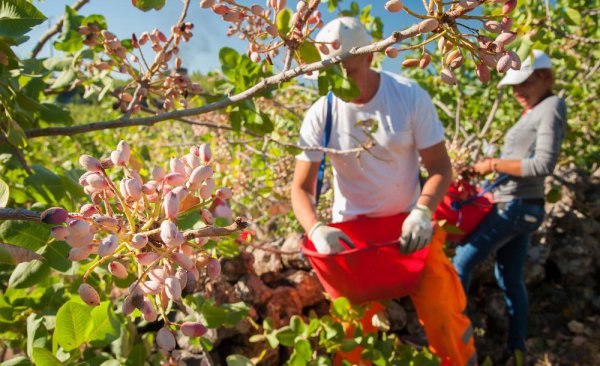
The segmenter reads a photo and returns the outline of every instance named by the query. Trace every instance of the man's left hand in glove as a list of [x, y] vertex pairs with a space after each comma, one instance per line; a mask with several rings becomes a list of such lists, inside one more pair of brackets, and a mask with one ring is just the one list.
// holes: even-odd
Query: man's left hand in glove
[[433, 229], [431, 221], [432, 213], [430, 209], [425, 205], [417, 204], [411, 211], [405, 220], [402, 227], [402, 233], [400, 239], [400, 252], [404, 254], [409, 254], [421, 249], [430, 243], [433, 233]]

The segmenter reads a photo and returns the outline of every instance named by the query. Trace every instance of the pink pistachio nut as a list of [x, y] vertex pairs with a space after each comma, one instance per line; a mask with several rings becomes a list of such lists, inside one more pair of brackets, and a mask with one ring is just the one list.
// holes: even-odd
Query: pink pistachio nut
[[45, 210], [41, 213], [40, 218], [41, 222], [48, 224], [60, 224], [65, 223], [69, 216], [69, 214], [67, 210], [63, 208], [59, 207], [52, 207]]
[[65, 242], [71, 246], [73, 248], [79, 248], [90, 245], [91, 244], [94, 236], [94, 233], [89, 233], [82, 236], [78, 237], [71, 235], [67, 236], [65, 240]]
[[481, 60], [486, 66], [491, 68], [495, 68], [497, 64], [497, 60], [496, 57], [488, 54], [485, 54], [481, 56]]
[[157, 332], [156, 337], [156, 342], [159, 347], [164, 351], [169, 352], [173, 350], [176, 346], [176, 341], [174, 336], [167, 328], [163, 327]]
[[208, 263], [207, 267], [207, 271], [209, 278], [214, 280], [214, 279], [218, 278], [221, 273], [221, 265], [219, 261], [216, 258], [210, 257]]
[[440, 77], [443, 82], [450, 85], [456, 85], [457, 81], [453, 71], [449, 68], [445, 67], [441, 69], [440, 76]]
[[193, 169], [198, 168], [196, 167], [200, 166], [200, 161], [199, 157], [192, 153], [190, 153], [185, 156], [185, 161], [187, 165], [188, 166]]
[[208, 163], [212, 160], [212, 155], [210, 147], [208, 144], [201, 144], [198, 148], [200, 160], [204, 163]]
[[110, 155], [110, 158], [113, 164], [117, 166], [124, 166], [127, 164], [128, 160], [123, 152], [118, 150], [113, 150]]
[[186, 179], [185, 174], [175, 173], [170, 173], [165, 176], [165, 183], [172, 187], [183, 185], [186, 181]]
[[508, 0], [503, 6], [502, 11], [505, 15], [510, 13], [516, 8], [517, 4], [517, 0]]
[[157, 182], [161, 182], [165, 177], [165, 172], [163, 168], [159, 166], [155, 166], [152, 170], [152, 175], [153, 179]]
[[511, 60], [512, 62], [510, 55], [506, 52], [498, 61], [496, 68], [496, 70], [500, 73], [504, 73], [510, 69], [511, 65]]
[[132, 298], [128, 296], [124, 298], [122, 306], [122, 312], [124, 316], [130, 315], [135, 309], [135, 308], [132, 303], [131, 299]]
[[129, 297], [131, 302], [134, 307], [139, 309], [143, 306], [144, 294], [142, 290], [138, 284], [137, 286], [137, 281], [130, 285], [128, 297]]
[[92, 220], [97, 224], [103, 228], [107, 230], [114, 230], [118, 228], [119, 226], [119, 221], [115, 218], [107, 216], [98, 215], [93, 215]]
[[68, 227], [70, 234], [69, 236], [74, 238], [78, 238], [82, 237], [86, 235], [90, 232], [90, 225], [87, 221], [79, 219], [76, 219], [69, 222]]
[[514, 32], [501, 32], [497, 37], [494, 42], [495, 43], [500, 44], [503, 46], [505, 46], [509, 44], [516, 39], [516, 33]]
[[79, 157], [79, 162], [83, 167], [86, 171], [97, 172], [101, 171], [102, 167], [101, 162], [97, 159], [89, 155], [85, 154], [84, 154]]
[[87, 245], [80, 247], [74, 247], [70, 249], [67, 259], [71, 261], [81, 261], [87, 258], [93, 251], [93, 245]]
[[152, 264], [157, 261], [160, 257], [157, 253], [151, 252], [147, 252], [143, 253], [136, 254], [136, 258], [138, 262], [139, 263], [147, 266]]
[[212, 193], [216, 186], [214, 179], [210, 178], [208, 178], [201, 186], [199, 190], [199, 194], [202, 199], [207, 199], [211, 197]]
[[153, 322], [157, 320], [157, 312], [149, 298], [145, 298], [142, 306], [140, 310], [142, 313], [144, 320], [148, 322]]
[[56, 226], [51, 229], [51, 235], [57, 240], [59, 240], [64, 241], [67, 237], [69, 235], [69, 231], [67, 227], [63, 226]]
[[399, 52], [399, 51], [396, 47], [390, 46], [385, 49], [385, 55], [390, 58], [395, 58], [398, 56]]
[[131, 240], [131, 244], [134, 248], [138, 249], [142, 249], [143, 248], [147, 245], [148, 241], [148, 237], [146, 234], [138, 233], [133, 236]]
[[179, 301], [181, 298], [181, 288], [180, 283], [178, 279], [174, 277], [168, 277], [165, 281], [165, 285], [164, 289], [166, 294], [168, 298], [174, 301]]
[[186, 281], [186, 285], [184, 289], [185, 292], [189, 294], [195, 292], [198, 281], [199, 275], [198, 271], [195, 267], [192, 271], [187, 271], [186, 275], [187, 277]]
[[252, 5], [250, 9], [253, 14], [257, 16], [260, 16], [264, 14], [264, 9], [262, 6], [255, 4], [253, 5]]
[[156, 182], [157, 181], [151, 180], [149, 181], [146, 182], [146, 183], [142, 185], [142, 193], [146, 194], [147, 195], [152, 195], [157, 193], [158, 191], [158, 186]]
[[183, 163], [180, 159], [176, 157], [172, 157], [170, 160], [170, 169], [172, 173], [178, 173], [184, 175], [185, 175], [185, 167]]
[[421, 21], [418, 25], [418, 29], [417, 27], [419, 33], [426, 33], [434, 31], [439, 25], [439, 21], [436, 19], [430, 19], [432, 18]]
[[151, 280], [156, 281], [162, 284], [166, 278], [166, 274], [163, 268], [155, 268], [150, 271], [149, 271], [148, 275]]
[[103, 175], [98, 173], [93, 173], [86, 177], [86, 180], [89, 185], [97, 190], [103, 190], [109, 187], [108, 183]]
[[208, 166], [204, 165], [206, 166], [199, 166], [194, 169], [190, 175], [189, 180], [190, 183], [195, 184], [199, 184], [203, 182], [207, 179], [212, 177], [214, 173], [213, 172], [212, 167]]
[[174, 252], [171, 257], [178, 265], [187, 270], [191, 270], [195, 265], [191, 259], [184, 254], [179, 252]]
[[388, 0], [384, 5], [384, 7], [387, 11], [392, 12], [397, 12], [401, 11], [404, 7], [404, 4], [399, 0]]
[[486, 83], [489, 82], [490, 78], [490, 72], [488, 68], [485, 64], [477, 64], [476, 68], [476, 72], [479, 79], [482, 83]]
[[509, 50], [507, 53], [510, 56], [511, 60], [511, 64], [510, 68], [516, 70], [520, 70], [521, 66], [521, 60], [517, 53], [514, 52]]
[[112, 261], [108, 266], [108, 269], [111, 274], [116, 277], [122, 279], [124, 279], [128, 277], [127, 269], [126, 268], [122, 263], [116, 261]]
[[141, 200], [142, 196], [142, 186], [137, 179], [131, 178], [130, 179], [126, 179], [124, 183], [127, 198], [128, 197], [129, 197], [135, 201]]
[[193, 256], [194, 252], [194, 248], [190, 247], [192, 246], [186, 245], [184, 244], [179, 248], [180, 252], [189, 257]]
[[101, 257], [105, 257], [113, 254], [117, 248], [118, 246], [118, 240], [116, 236], [114, 235], [110, 235], [104, 238], [103, 238], [98, 248], [98, 253]]
[[181, 268], [178, 268], [175, 274], [175, 278], [177, 278], [180, 284], [182, 291], [183, 292], [187, 284], [187, 273], [188, 271], [180, 267]]
[[158, 281], [152, 280], [148, 281], [146, 281], [142, 283], [140, 283], [140, 287], [145, 294], [150, 295], [155, 295], [159, 294], [162, 290], [162, 283]]
[[177, 217], [177, 215], [179, 207], [179, 199], [178, 199], [176, 194], [171, 191], [167, 193], [164, 197], [163, 202], [163, 206], [166, 218], [173, 220]]
[[182, 322], [180, 329], [183, 334], [189, 337], [201, 337], [206, 334], [208, 330], [203, 324], [195, 322], [184, 322], [183, 324]]
[[217, 217], [224, 218], [228, 220], [232, 220], [233, 218], [233, 213], [229, 205], [225, 203], [224, 203], [217, 205], [214, 210], [214, 216]]
[[98, 208], [93, 204], [84, 204], [80, 209], [80, 213], [81, 213], [83, 217], [88, 218], [99, 212]]
[[215, 5], [215, 0], [201, 0], [200, 3], [200, 7], [207, 9], [213, 7], [214, 3]]
[[91, 306], [98, 306], [100, 303], [100, 299], [98, 294], [94, 288], [88, 284], [86, 283], [82, 283], [79, 287], [78, 292], [82, 300], [87, 304]]
[[175, 195], [180, 203], [181, 202], [185, 199], [188, 194], [188, 191], [186, 187], [184, 186], [178, 186], [171, 191], [171, 193], [175, 194]]
[[129, 144], [126, 141], [122, 140], [118, 143], [116, 150], [122, 152], [126, 161], [129, 161], [131, 153], [131, 149]]
[[169, 242], [176, 238], [179, 231], [178, 227], [175, 223], [169, 220], [165, 220], [161, 223], [160, 230], [160, 236], [164, 243]]
[[502, 25], [500, 22], [492, 20], [487, 20], [483, 25], [486, 30], [493, 33], [501, 33], [502, 31]]
[[212, 225], [214, 222], [214, 217], [210, 211], [204, 208], [200, 210], [200, 215], [203, 222], [207, 225]]
[[501, 22], [502, 29], [504, 32], [508, 32], [511, 30], [513, 23], [513, 19], [509, 17], [503, 17], [502, 21]]

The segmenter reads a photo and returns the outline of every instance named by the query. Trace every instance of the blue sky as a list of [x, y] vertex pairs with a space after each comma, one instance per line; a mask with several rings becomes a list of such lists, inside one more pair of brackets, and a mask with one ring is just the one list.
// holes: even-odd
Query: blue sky
[[[194, 35], [189, 43], [181, 45], [181, 55], [183, 63], [190, 71], [199, 71], [203, 73], [220, 68], [218, 57], [219, 48], [226, 46], [234, 48], [241, 52], [245, 51], [246, 43], [236, 38], [226, 36], [227, 23], [221, 20], [219, 16], [209, 10], [199, 8], [199, 0], [192, 0], [189, 11], [187, 20], [195, 24]], [[164, 8], [159, 11], [142, 12], [133, 6], [129, 0], [92, 0], [79, 11], [81, 15], [100, 14], [105, 16], [110, 30], [120, 38], [130, 38], [133, 31], [137, 34], [157, 28], [167, 33], [171, 26], [178, 18], [182, 8], [182, 2], [178, 0], [168, 0]], [[403, 12], [391, 14], [383, 8], [384, 0], [375, 0], [371, 2], [357, 1], [362, 8], [368, 4], [373, 4], [372, 14], [382, 17], [384, 24], [384, 35], [389, 35], [392, 31], [403, 29], [417, 22], [416, 18], [411, 17]], [[71, 5], [75, 0], [46, 0], [42, 2], [34, 0], [34, 5], [47, 16], [51, 25], [64, 13], [65, 5]], [[37, 27], [27, 35], [32, 38], [17, 49], [17, 53], [22, 56], [26, 56], [43, 33], [49, 28], [48, 21]], [[402, 57], [393, 60], [385, 59], [383, 67], [387, 70], [399, 72]], [[53, 51], [55, 55], [57, 50], [51, 51], [51, 42], [47, 42], [39, 57], [49, 57]], [[326, 5], [321, 5], [321, 10], [326, 21], [336, 16], [327, 12]], [[422, 11], [421, 1], [413, 0], [407, 4], [413, 3], [414, 10]], [[250, 1], [243, 0], [239, 2], [248, 5], [255, 3], [264, 4], [264, 0]], [[288, 0], [288, 6], [295, 6], [296, 0]], [[348, 7], [350, 0], [345, 0], [340, 3]]]

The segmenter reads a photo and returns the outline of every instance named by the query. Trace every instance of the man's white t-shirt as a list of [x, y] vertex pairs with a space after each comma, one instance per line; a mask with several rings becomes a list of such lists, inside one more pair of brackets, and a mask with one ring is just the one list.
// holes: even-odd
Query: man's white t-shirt
[[[444, 140], [444, 131], [434, 106], [428, 93], [410, 79], [391, 73], [381, 72], [380, 85], [374, 97], [365, 104], [346, 103], [337, 97], [332, 98], [332, 129], [328, 149], [345, 150], [359, 147], [370, 138], [376, 144], [370, 150], [360, 152], [358, 159], [356, 154], [328, 154], [333, 169], [334, 187], [333, 222], [347, 221], [359, 215], [367, 215], [373, 217], [387, 216], [409, 211], [416, 203], [420, 193], [419, 176], [419, 159], [418, 150], [430, 147]], [[322, 146], [326, 119], [327, 97], [321, 97], [307, 112], [300, 131], [300, 145], [307, 147]], [[303, 161], [320, 162], [325, 154], [321, 151], [304, 151], [295, 158]], [[360, 121], [377, 121], [377, 130], [373, 132]]]

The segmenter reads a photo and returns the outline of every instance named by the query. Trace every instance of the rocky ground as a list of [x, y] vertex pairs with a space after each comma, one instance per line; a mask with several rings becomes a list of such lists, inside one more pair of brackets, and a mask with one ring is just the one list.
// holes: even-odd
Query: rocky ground
[[[527, 342], [528, 352], [527, 364], [540, 366], [577, 365], [600, 365], [600, 240], [600, 169], [591, 175], [574, 168], [561, 170], [547, 182], [551, 198], [556, 203], [546, 203], [546, 221], [534, 236], [527, 265], [527, 283], [530, 294], [530, 337]], [[243, 301], [250, 305], [253, 318], [259, 323], [266, 317], [271, 317], [276, 327], [286, 325], [290, 316], [297, 314], [305, 314], [312, 308], [323, 314], [327, 312], [328, 306], [319, 283], [306, 260], [296, 255], [286, 255], [250, 248], [237, 258], [223, 261], [223, 275], [218, 281], [207, 285], [207, 291], [223, 303]], [[473, 286], [469, 298], [480, 362], [488, 358], [495, 365], [500, 365], [507, 329], [507, 316], [502, 295], [495, 282], [492, 260], [474, 274]], [[248, 339], [254, 330], [248, 322], [243, 322], [235, 328], [213, 331], [208, 336], [216, 347], [210, 354], [210, 363], [217, 365], [224, 364], [224, 356], [237, 353], [253, 357], [268, 349], [261, 365], [279, 365], [285, 362], [288, 350], [282, 348], [273, 350], [260, 343], [249, 343]], [[422, 332], [409, 298], [392, 301], [387, 311], [393, 331], [407, 342], [422, 343]], [[286, 239], [257, 243], [267, 248], [290, 252], [298, 251], [298, 236], [291, 236]], [[191, 354], [189, 360], [196, 358]]]

